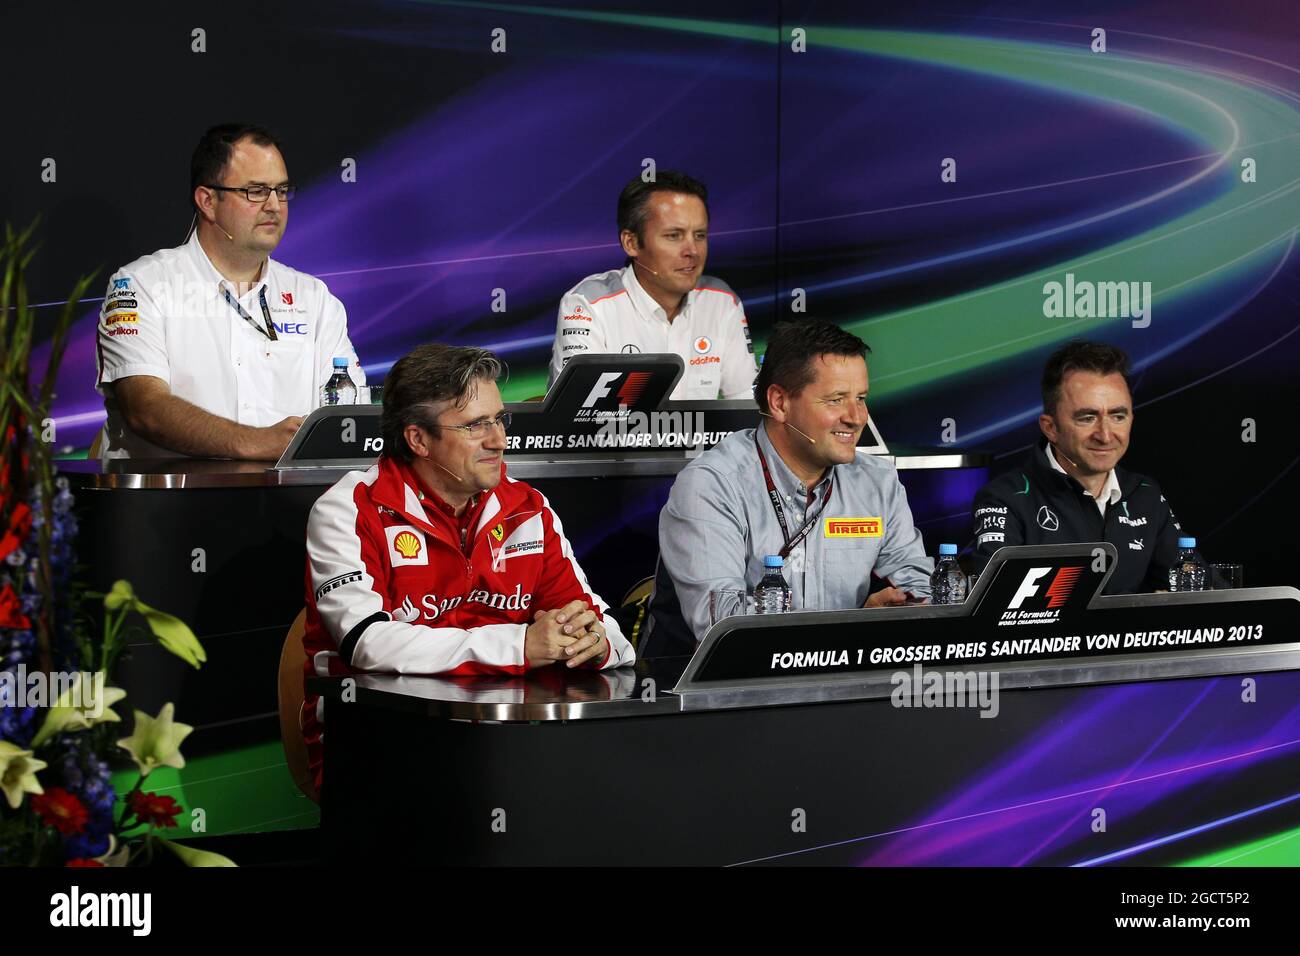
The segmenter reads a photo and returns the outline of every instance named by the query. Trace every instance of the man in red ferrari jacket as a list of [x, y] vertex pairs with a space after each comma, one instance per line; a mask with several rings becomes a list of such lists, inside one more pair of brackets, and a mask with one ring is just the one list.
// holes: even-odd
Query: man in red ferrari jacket
[[[543, 494], [504, 473], [505, 430], [509, 423], [496, 382], [503, 370], [499, 359], [484, 349], [424, 344], [399, 360], [386, 377], [381, 425], [385, 450], [373, 468], [345, 476], [315, 503], [308, 522], [307, 627], [304, 639], [309, 676], [376, 671], [412, 674], [517, 674], [562, 662], [567, 667], [609, 668], [632, 663], [636, 655], [602, 600], [591, 589], [556, 516]], [[312, 771], [320, 788], [322, 715], [315, 694], [304, 700], [303, 725]]]

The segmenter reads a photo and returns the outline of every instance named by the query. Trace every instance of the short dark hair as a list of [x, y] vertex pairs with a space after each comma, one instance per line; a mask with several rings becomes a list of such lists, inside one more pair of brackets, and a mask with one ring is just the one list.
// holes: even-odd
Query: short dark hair
[[680, 193], [696, 196], [702, 201], [708, 214], [708, 191], [705, 184], [683, 173], [670, 170], [656, 171], [654, 179], [648, 182], [643, 180], [641, 176], [634, 177], [622, 190], [618, 199], [617, 216], [618, 233], [620, 237], [625, 230], [635, 234], [639, 242], [644, 243], [644, 226], [649, 217], [649, 204], [653, 193], [661, 191]]
[[769, 411], [767, 396], [769, 385], [778, 385], [793, 396], [801, 392], [814, 378], [813, 360], [820, 355], [860, 356], [864, 359], [871, 349], [861, 338], [830, 322], [819, 320], [793, 321], [778, 323], [769, 341], [754, 385], [755, 399], [761, 411], [765, 413]]
[[405, 439], [404, 432], [409, 424], [427, 425], [443, 408], [430, 408], [446, 402], [460, 409], [470, 402], [479, 381], [495, 382], [506, 374], [505, 364], [493, 353], [487, 349], [439, 344], [423, 344], [396, 361], [384, 379], [381, 424], [385, 455], [403, 461], [415, 458]]
[[211, 127], [203, 133], [192, 154], [190, 196], [191, 204], [198, 210], [193, 198], [196, 189], [200, 186], [219, 183], [227, 168], [235, 145], [246, 138], [260, 146], [274, 146], [283, 156], [284, 151], [278, 139], [269, 131], [261, 126], [245, 123], [229, 123]]
[[1074, 371], [1090, 371], [1101, 375], [1120, 374], [1129, 384], [1130, 358], [1122, 348], [1106, 344], [1079, 340], [1074, 340], [1055, 351], [1048, 359], [1044, 369], [1041, 386], [1043, 409], [1046, 414], [1054, 415], [1061, 396], [1061, 386], [1065, 376]]

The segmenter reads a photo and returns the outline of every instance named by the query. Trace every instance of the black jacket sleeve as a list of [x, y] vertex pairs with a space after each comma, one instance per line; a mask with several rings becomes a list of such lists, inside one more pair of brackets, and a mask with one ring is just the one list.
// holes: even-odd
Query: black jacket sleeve
[[972, 530], [973, 538], [971, 559], [975, 573], [981, 573], [994, 553], [1001, 547], [1024, 544], [1024, 533], [1021, 518], [1016, 514], [1006, 489], [1010, 486], [1004, 478], [987, 483], [976, 495], [972, 507]]
[[1157, 535], [1154, 545], [1152, 557], [1144, 584], [1146, 591], [1169, 590], [1169, 572], [1175, 561], [1178, 551], [1177, 540], [1185, 534], [1163, 494], [1159, 495], [1160, 506], [1157, 512]]

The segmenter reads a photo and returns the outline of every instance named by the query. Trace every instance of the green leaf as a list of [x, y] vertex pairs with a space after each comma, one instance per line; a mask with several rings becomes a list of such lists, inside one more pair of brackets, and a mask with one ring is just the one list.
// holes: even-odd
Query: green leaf
[[157, 842], [163, 845], [173, 852], [187, 867], [234, 867], [238, 865], [228, 858], [215, 852], [202, 850], [158, 837], [151, 837]]
[[165, 649], [197, 669], [206, 661], [206, 652], [190, 628], [177, 617], [150, 607], [137, 599], [134, 606], [145, 618], [154, 635]]

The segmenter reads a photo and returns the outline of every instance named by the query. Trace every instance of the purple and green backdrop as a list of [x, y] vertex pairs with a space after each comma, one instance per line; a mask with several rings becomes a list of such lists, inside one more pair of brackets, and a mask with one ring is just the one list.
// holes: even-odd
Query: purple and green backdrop
[[[1005, 466], [1037, 436], [1038, 372], [1048, 351], [1072, 336], [1123, 344], [1134, 357], [1135, 430], [1128, 465], [1157, 476], [1186, 526], [1212, 558], [1246, 562], [1248, 584], [1298, 584], [1295, 561], [1300, 277], [1300, 22], [1289, 2], [926, 3], [898, 9], [844, 2], [484, 4], [411, 0], [338, 0], [270, 7], [245, 1], [180, 4], [128, 2], [110, 4], [13, 4], [3, 13], [7, 50], [6, 147], [0, 154], [0, 216], [18, 225], [41, 213], [44, 247], [31, 273], [32, 300], [55, 306], [75, 275], [181, 242], [188, 224], [188, 155], [202, 129], [237, 118], [272, 126], [284, 139], [291, 176], [301, 185], [277, 259], [324, 278], [347, 306], [352, 337], [373, 379], [414, 344], [434, 340], [491, 345], [511, 363], [508, 400], [542, 392], [558, 297], [581, 276], [620, 264], [614, 229], [615, 195], [647, 158], [706, 180], [713, 195], [709, 268], [741, 294], [759, 343], [800, 294], [809, 314], [846, 324], [872, 344], [872, 411], [888, 441], [939, 446], [950, 418], [958, 447], [990, 451]], [[61, 446], [86, 447], [103, 416], [93, 385], [96, 301], [87, 300], [64, 363], [56, 409]], [[1071, 273], [1077, 281], [1151, 283], [1151, 320], [1046, 317], [1044, 286]], [[895, 843], [890, 861], [947, 859]], [[1288, 741], [1297, 737], [1291, 711], [1275, 728]], [[938, 813], [966, 812], [972, 790]], [[56, 159], [57, 180], [41, 181], [44, 159]], [[496, 288], [506, 290], [506, 312], [490, 310]], [[343, 160], [356, 160], [356, 182], [342, 181]]]

